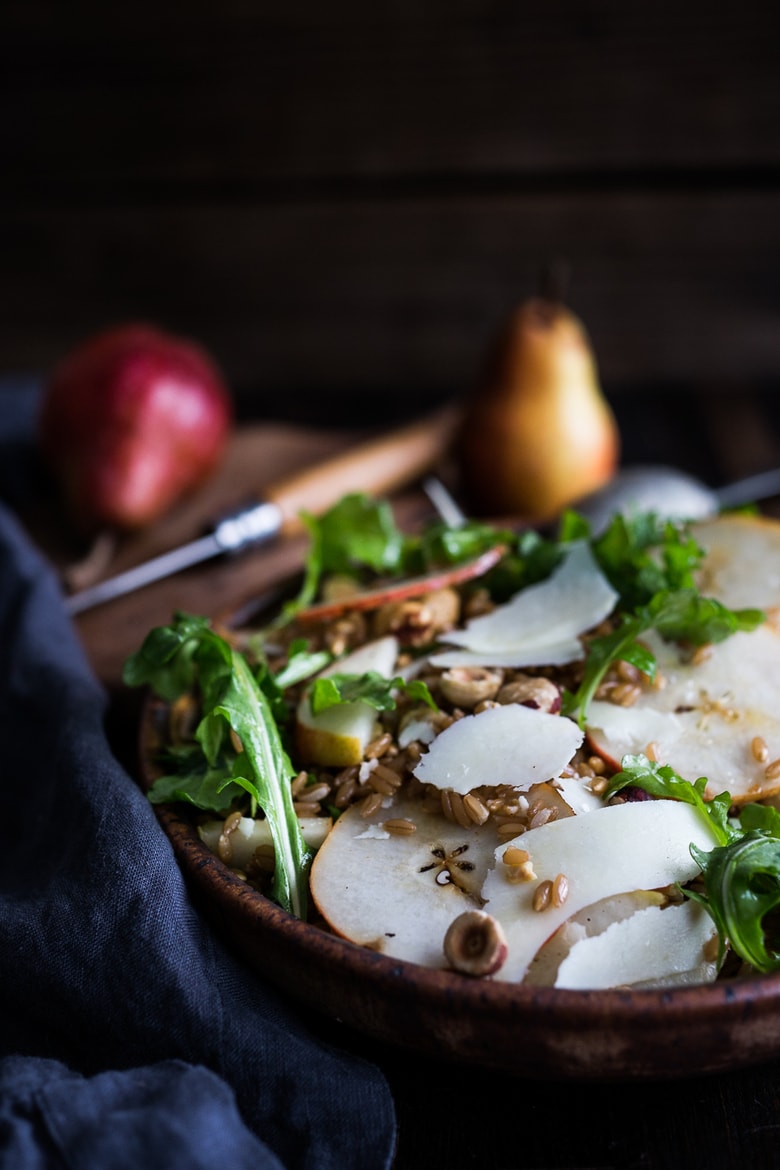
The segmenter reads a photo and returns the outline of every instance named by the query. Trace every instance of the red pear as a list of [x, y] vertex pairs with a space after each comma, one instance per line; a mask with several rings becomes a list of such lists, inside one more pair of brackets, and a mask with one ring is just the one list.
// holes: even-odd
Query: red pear
[[222, 375], [208, 354], [197, 345], [145, 324], [129, 324], [108, 330], [85, 341], [57, 365], [44, 391], [39, 432], [43, 455], [64, 489], [70, 514], [82, 532], [109, 529], [133, 530], [148, 525], [204, 480], [223, 457], [232, 423], [232, 401]]

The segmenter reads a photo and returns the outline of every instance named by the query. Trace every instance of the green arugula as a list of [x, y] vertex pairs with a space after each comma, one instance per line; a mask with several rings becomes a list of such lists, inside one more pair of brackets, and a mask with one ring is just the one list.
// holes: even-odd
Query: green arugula
[[[259, 805], [268, 821], [274, 844], [276, 864], [271, 894], [280, 906], [299, 917], [306, 918], [308, 871], [312, 857], [302, 838], [293, 805], [290, 784], [294, 771], [284, 748], [270, 702], [246, 659], [213, 631], [206, 619], [178, 613], [170, 626], [156, 628], [148, 634], [139, 651], [126, 661], [122, 677], [127, 686], [147, 685], [167, 702], [194, 691], [199, 693], [203, 715], [194, 736], [201, 753], [180, 753], [177, 761], [185, 771], [159, 779], [150, 793], [150, 800], [181, 799], [225, 813], [240, 792], [249, 794], [252, 816]], [[238, 738], [241, 750], [231, 750], [231, 729]]]
[[323, 578], [329, 574], [346, 574], [363, 583], [370, 579], [418, 576], [436, 567], [455, 565], [475, 558], [505, 538], [512, 541], [513, 535], [479, 522], [469, 522], [456, 527], [436, 522], [417, 534], [405, 534], [396, 525], [390, 504], [383, 500], [375, 500], [362, 493], [350, 493], [318, 517], [302, 513], [310, 538], [305, 562], [303, 582], [297, 596], [285, 606], [279, 620], [281, 625], [316, 600]]
[[657, 672], [654, 655], [640, 641], [642, 635], [654, 628], [665, 639], [697, 646], [723, 641], [737, 631], [753, 631], [765, 618], [764, 612], [752, 609], [733, 611], [714, 599], [702, 597], [693, 587], [674, 590], [664, 590], [655, 594], [646, 605], [639, 606], [633, 614], [622, 613], [614, 630], [589, 642], [583, 678], [575, 694], [565, 696], [564, 711], [570, 715], [577, 714], [581, 727], [586, 723], [588, 707], [611, 665], [616, 661], [625, 660], [638, 668], [652, 680]]
[[[655, 677], [656, 665], [654, 657], [640, 641], [643, 634], [654, 628], [665, 639], [697, 646], [722, 641], [736, 632], [753, 630], [765, 620], [765, 614], [757, 609], [731, 610], [715, 599], [703, 597], [695, 586], [695, 573], [705, 552], [690, 536], [687, 528], [659, 518], [651, 513], [628, 518], [617, 514], [603, 534], [590, 541], [597, 562], [619, 596], [617, 625], [612, 632], [589, 641], [583, 678], [576, 692], [565, 696], [564, 713], [577, 716], [581, 727], [586, 723], [588, 707], [611, 665], [618, 660], [628, 661], [651, 678]], [[571, 531], [576, 518], [567, 520]], [[581, 524], [576, 530], [582, 535]]]
[[309, 695], [312, 713], [316, 715], [329, 708], [343, 703], [364, 702], [379, 711], [392, 710], [396, 707], [395, 693], [402, 691], [411, 698], [425, 703], [433, 709], [438, 709], [428, 687], [422, 680], [404, 680], [401, 676], [389, 679], [374, 670], [360, 674], [334, 673], [315, 680]]
[[710, 801], [704, 801], [705, 777], [689, 784], [669, 767], [653, 763], [641, 756], [624, 756], [620, 772], [613, 777], [604, 795], [605, 800], [627, 786], [636, 786], [656, 797], [681, 800], [694, 806], [708, 822], [718, 843], [709, 853], [691, 844], [691, 855], [701, 869], [702, 891], [685, 888], [684, 893], [707, 910], [716, 926], [720, 944], [719, 965], [729, 944], [737, 956], [762, 974], [780, 970], [780, 932], [771, 915], [780, 905], [780, 811], [770, 806], [750, 804], [730, 818], [731, 797], [726, 791]]

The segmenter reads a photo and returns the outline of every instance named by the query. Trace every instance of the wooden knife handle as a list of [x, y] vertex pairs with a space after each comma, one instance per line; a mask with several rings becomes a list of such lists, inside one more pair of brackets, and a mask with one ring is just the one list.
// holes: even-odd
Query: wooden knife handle
[[299, 514], [302, 510], [317, 514], [323, 512], [349, 492], [361, 491], [373, 495], [384, 495], [412, 482], [434, 466], [450, 446], [461, 418], [461, 410], [455, 406], [449, 406], [382, 437], [358, 445], [331, 459], [269, 485], [263, 492], [263, 497], [277, 506], [282, 514], [281, 533], [292, 536], [303, 528]]

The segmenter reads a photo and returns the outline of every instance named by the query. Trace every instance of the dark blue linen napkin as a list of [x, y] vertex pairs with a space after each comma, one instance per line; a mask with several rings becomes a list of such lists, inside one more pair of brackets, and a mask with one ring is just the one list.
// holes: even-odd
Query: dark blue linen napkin
[[[395, 1114], [387, 1084], [377, 1068], [323, 1042], [306, 1027], [291, 1006], [229, 953], [192, 906], [168, 841], [143, 795], [112, 754], [103, 727], [107, 698], [92, 674], [61, 603], [57, 580], [8, 507], [0, 504], [0, 787], [0, 1170], [103, 1170], [229, 1167], [233, 1170], [370, 1170], [390, 1166], [395, 1142]], [[0, 427], [0, 462], [11, 439], [16, 460], [24, 463], [25, 440], [6, 408]], [[32, 417], [27, 396], [18, 394], [21, 427]]]

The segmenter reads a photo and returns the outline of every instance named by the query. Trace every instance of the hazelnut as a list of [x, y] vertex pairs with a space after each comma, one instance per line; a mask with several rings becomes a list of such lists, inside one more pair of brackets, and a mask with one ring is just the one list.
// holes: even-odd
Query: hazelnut
[[508, 947], [503, 929], [497, 920], [483, 910], [471, 910], [463, 913], [453, 920], [444, 937], [444, 954], [451, 968], [458, 973], [474, 977], [490, 976], [500, 969], [507, 957]]

